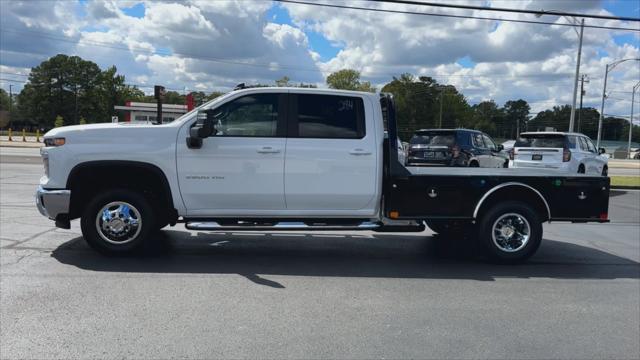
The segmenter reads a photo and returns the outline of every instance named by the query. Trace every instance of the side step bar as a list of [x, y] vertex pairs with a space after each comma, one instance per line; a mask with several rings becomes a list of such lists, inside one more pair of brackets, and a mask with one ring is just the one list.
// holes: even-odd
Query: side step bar
[[379, 228], [379, 224], [371, 222], [365, 222], [353, 224], [306, 224], [302, 222], [278, 222], [268, 225], [251, 223], [243, 224], [221, 225], [217, 222], [213, 221], [201, 222], [190, 221], [185, 224], [185, 227], [190, 230], [213, 231], [276, 231], [280, 230], [284, 231], [299, 230], [297, 231], [314, 230], [373, 230]]

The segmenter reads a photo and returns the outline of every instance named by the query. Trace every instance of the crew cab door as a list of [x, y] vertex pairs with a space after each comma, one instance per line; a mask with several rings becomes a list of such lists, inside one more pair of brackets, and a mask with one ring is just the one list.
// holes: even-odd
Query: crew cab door
[[285, 197], [288, 210], [299, 210], [306, 214], [321, 215], [338, 215], [342, 211], [349, 215], [373, 214], [377, 204], [376, 200], [380, 186], [379, 164], [381, 164], [380, 153], [376, 146], [376, 133], [373, 118], [373, 107], [368, 97], [327, 95], [311, 93], [292, 93], [290, 95], [290, 116], [288, 122], [288, 135], [285, 164]]
[[201, 148], [189, 148], [185, 140], [195, 119], [181, 128], [177, 141], [177, 165], [180, 189], [188, 215], [197, 216], [270, 214], [275, 210], [285, 210], [284, 193], [284, 159], [286, 140], [286, 93], [271, 92], [266, 90], [260, 93], [239, 95], [220, 105], [215, 108], [216, 124], [216, 134], [203, 140]]

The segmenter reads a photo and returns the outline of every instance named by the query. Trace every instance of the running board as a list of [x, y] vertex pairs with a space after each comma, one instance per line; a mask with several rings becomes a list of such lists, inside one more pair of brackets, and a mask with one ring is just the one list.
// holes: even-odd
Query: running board
[[185, 227], [190, 230], [213, 231], [286, 231], [324, 230], [328, 231], [332, 230], [373, 230], [379, 228], [379, 224], [371, 222], [364, 222], [356, 224], [313, 224], [309, 225], [302, 222], [278, 222], [268, 225], [251, 223], [243, 224], [221, 225], [217, 222], [213, 221], [201, 222], [196, 222], [193, 221], [185, 223]]

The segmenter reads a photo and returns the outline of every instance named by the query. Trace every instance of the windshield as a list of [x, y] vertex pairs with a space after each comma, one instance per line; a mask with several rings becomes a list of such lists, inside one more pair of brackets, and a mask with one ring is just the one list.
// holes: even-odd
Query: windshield
[[515, 147], [527, 147], [550, 148], [565, 148], [565, 135], [541, 134], [539, 135], [525, 135], [520, 137], [516, 142]]
[[414, 134], [410, 141], [410, 145], [419, 145], [442, 146], [451, 146], [455, 145], [455, 133], [439, 132], [423, 132]]

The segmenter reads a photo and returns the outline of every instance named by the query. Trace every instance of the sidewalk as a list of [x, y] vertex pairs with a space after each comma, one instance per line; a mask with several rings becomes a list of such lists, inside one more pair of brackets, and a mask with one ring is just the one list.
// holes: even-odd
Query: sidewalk
[[613, 159], [609, 159], [608, 164], [609, 168], [617, 168], [636, 169], [640, 169], [640, 160], [633, 160]]
[[43, 141], [42, 137], [40, 137], [40, 142], [36, 142], [36, 136], [26, 136], [26, 142], [22, 142], [22, 135], [17, 135], [15, 134], [11, 136], [13, 141], [8, 141], [8, 136], [0, 136], [0, 147], [22, 147], [20, 148], [29, 147], [38, 148], [43, 146], [42, 140]]

